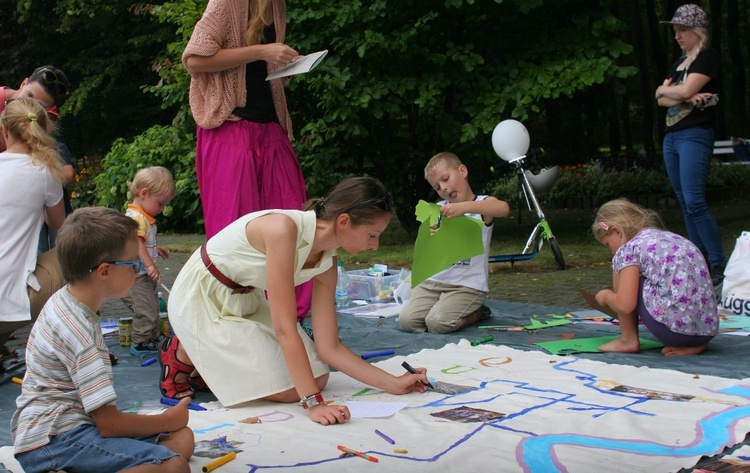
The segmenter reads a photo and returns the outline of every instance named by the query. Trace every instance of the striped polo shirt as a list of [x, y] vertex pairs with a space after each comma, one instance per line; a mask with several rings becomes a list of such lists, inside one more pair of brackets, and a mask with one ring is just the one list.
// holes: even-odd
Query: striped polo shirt
[[10, 421], [15, 453], [20, 453], [38, 448], [47, 444], [50, 436], [70, 430], [82, 424], [94, 424], [91, 412], [105, 405], [115, 405], [116, 399], [108, 350], [103, 340], [99, 316], [72, 295], [66, 285], [49, 299], [31, 330], [25, 355], [27, 368], [22, 387], [22, 392], [16, 401], [17, 408]]

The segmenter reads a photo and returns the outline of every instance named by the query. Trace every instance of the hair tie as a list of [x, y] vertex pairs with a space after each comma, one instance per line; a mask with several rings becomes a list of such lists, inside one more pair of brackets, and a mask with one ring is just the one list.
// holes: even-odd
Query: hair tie
[[28, 119], [33, 122], [35, 122], [37, 121], [37, 117], [33, 112], [32, 114], [31, 112], [27, 114]]
[[316, 215], [321, 216], [323, 213], [325, 203], [325, 199], [324, 198], [320, 198], [315, 204], [314, 208], [315, 208]]
[[605, 223], [601, 221], [599, 222], [598, 222], [601, 227], [602, 228], [606, 231], [610, 231], [609, 230], [610, 227]]

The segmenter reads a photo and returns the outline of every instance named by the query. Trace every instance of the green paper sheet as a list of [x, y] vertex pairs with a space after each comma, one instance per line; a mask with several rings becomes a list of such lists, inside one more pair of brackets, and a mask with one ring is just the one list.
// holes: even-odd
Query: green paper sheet
[[441, 219], [439, 228], [434, 233], [429, 229], [437, 223], [440, 215], [440, 206], [421, 201], [417, 205], [415, 213], [418, 220], [422, 222], [419, 229], [414, 249], [412, 269], [412, 287], [416, 287], [420, 283], [457, 262], [484, 253], [481, 233], [483, 221], [464, 216], [451, 219]]
[[[620, 335], [612, 336], [589, 338], [562, 340], [534, 343], [550, 353], [557, 355], [566, 355], [578, 353], [595, 353], [599, 352], [598, 347], [603, 344], [613, 340], [619, 337]], [[651, 349], [664, 347], [664, 345], [657, 341], [641, 338], [639, 338], [640, 342], [641, 351]]]
[[542, 322], [536, 319], [530, 319], [531, 324], [523, 327], [526, 330], [537, 330], [552, 327], [564, 325], [572, 324], [572, 321], [567, 319], [558, 319], [545, 322]]

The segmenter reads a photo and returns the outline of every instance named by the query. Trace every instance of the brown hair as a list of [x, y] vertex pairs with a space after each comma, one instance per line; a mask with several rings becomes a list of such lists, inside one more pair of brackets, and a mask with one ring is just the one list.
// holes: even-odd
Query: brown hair
[[59, 105], [63, 99], [69, 95], [70, 85], [65, 73], [61, 70], [51, 65], [47, 65], [36, 68], [28, 79], [28, 82], [34, 82], [39, 83], [44, 90], [50, 97], [53, 101], [53, 105]]
[[441, 164], [445, 164], [450, 167], [456, 169], [463, 164], [459, 158], [454, 153], [448, 152], [440, 152], [431, 158], [428, 162], [424, 169], [424, 177], [428, 178], [429, 175], [433, 173], [435, 169]]
[[594, 236], [598, 240], [600, 240], [611, 232], [612, 226], [617, 226], [628, 240], [634, 237], [637, 233], [646, 228], [663, 228], [663, 224], [661, 218], [658, 213], [635, 204], [624, 198], [620, 198], [607, 202], [600, 207], [591, 228]]
[[[58, 181], [62, 179], [62, 164], [58, 149], [58, 145], [52, 134], [55, 126], [41, 104], [33, 99], [25, 97], [10, 101], [0, 117], [0, 122], [6, 129], [11, 138], [26, 145], [30, 148], [29, 155], [33, 164], [46, 167]], [[6, 142], [6, 146], [11, 144]]]
[[351, 219], [353, 225], [357, 225], [369, 223], [382, 216], [391, 213], [393, 206], [392, 198], [381, 182], [373, 178], [365, 177], [355, 177], [346, 179], [333, 187], [325, 198], [314, 198], [307, 201], [304, 206], [304, 210], [315, 210], [317, 218], [323, 220], [336, 220], [340, 214], [347, 214]]
[[143, 189], [147, 189], [152, 196], [157, 195], [161, 195], [174, 197], [176, 194], [176, 188], [172, 174], [167, 168], [160, 166], [152, 166], [138, 170], [132, 181], [127, 188], [133, 198], [137, 196]]
[[138, 224], [135, 220], [115, 210], [104, 207], [85, 207], [76, 210], [67, 217], [58, 234], [56, 241], [56, 250], [64, 278], [69, 282], [76, 282], [84, 279], [89, 276], [93, 267], [103, 262], [115, 260], [121, 257], [127, 243], [132, 240], [137, 239]]

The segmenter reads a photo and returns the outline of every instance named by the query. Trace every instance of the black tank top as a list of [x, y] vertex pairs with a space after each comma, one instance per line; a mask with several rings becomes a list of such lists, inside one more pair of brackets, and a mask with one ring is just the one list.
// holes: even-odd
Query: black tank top
[[[268, 74], [266, 61], [259, 60], [246, 64], [246, 82], [247, 98], [245, 107], [238, 107], [233, 110], [233, 113], [243, 119], [254, 122], [261, 123], [266, 123], [278, 121], [276, 114], [270, 87], [270, 82], [265, 80]], [[264, 27], [262, 44], [269, 44], [276, 41], [276, 34], [274, 24]]]

